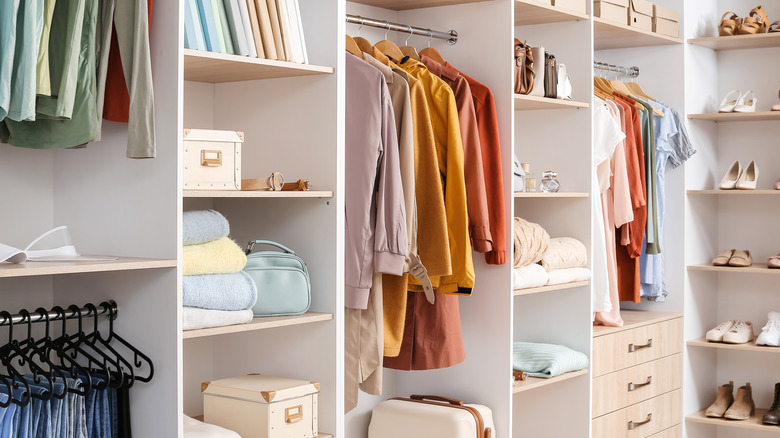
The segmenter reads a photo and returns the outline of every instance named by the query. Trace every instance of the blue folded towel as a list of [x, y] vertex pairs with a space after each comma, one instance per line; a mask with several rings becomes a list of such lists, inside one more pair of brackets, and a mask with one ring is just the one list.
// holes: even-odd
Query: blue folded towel
[[523, 342], [513, 342], [513, 369], [527, 372], [529, 376], [547, 378], [553, 377], [568, 372], [581, 370], [589, 367], [589, 360], [585, 354], [561, 345]]
[[183, 212], [183, 245], [189, 245], [205, 243], [225, 237], [229, 235], [229, 224], [226, 218], [219, 212], [212, 210], [200, 210], [196, 211], [187, 211]]
[[250, 309], [257, 303], [257, 288], [253, 279], [246, 272], [241, 271], [233, 274], [220, 274], [183, 276], [183, 306], [214, 310], [232, 311]]

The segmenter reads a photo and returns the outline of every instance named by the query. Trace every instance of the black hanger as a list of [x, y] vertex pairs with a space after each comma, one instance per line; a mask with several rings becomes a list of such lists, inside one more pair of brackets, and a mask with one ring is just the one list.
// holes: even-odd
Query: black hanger
[[[18, 371], [13, 365], [10, 354], [18, 350], [18, 346], [16, 342], [13, 338], [13, 319], [10, 313], [6, 311], [0, 311], [0, 314], [3, 318], [3, 322], [7, 322], [9, 327], [9, 339], [8, 343], [0, 347], [0, 361], [9, 373], [9, 377], [12, 379], [11, 390], [9, 393], [10, 400], [15, 404], [22, 407], [26, 406], [31, 401], [31, 392], [28, 384], [25, 379], [23, 374]], [[14, 398], [13, 389], [19, 389], [22, 385], [25, 389], [22, 393], [22, 399], [18, 400]]]
[[83, 315], [80, 307], [71, 304], [67, 309], [76, 314], [77, 318], [78, 330], [76, 334], [69, 336], [82, 350], [86, 347], [102, 359], [106, 365], [110, 364], [115, 368], [116, 372], [110, 372], [106, 375], [109, 380], [109, 385], [117, 389], [124, 387], [129, 383], [125, 381], [126, 375], [123, 370], [123, 365], [132, 372], [132, 365], [123, 358], [118, 355], [109, 355], [105, 350], [98, 348], [92, 342], [86, 342], [86, 335], [83, 329]]
[[[66, 394], [65, 390], [60, 394], [56, 394], [54, 386], [53, 377], [56, 372], [64, 381], [64, 376], [62, 373], [38, 347], [35, 341], [32, 337], [32, 321], [30, 313], [25, 308], [19, 311], [23, 318], [21, 322], [27, 321], [27, 337], [17, 344], [19, 350], [23, 352], [23, 357], [19, 358], [19, 363], [22, 367], [26, 361], [29, 365], [32, 376], [26, 376], [26, 380], [30, 383], [41, 386], [45, 386], [43, 380], [45, 379], [49, 389], [41, 395], [34, 393], [31, 396], [48, 401], [54, 396], [61, 400]], [[41, 367], [35, 360], [36, 355], [44, 365], [48, 366], [48, 370]], [[13, 352], [10, 357], [13, 358], [17, 355]]]
[[154, 373], [154, 368], [152, 360], [146, 355], [124, 339], [113, 330], [113, 323], [116, 318], [115, 308], [116, 304], [113, 300], [110, 302], [103, 302], [99, 305], [106, 308], [109, 313], [109, 334], [106, 342], [111, 342], [114, 338], [126, 348], [134, 353], [134, 361], [135, 367], [141, 369], [144, 365], [144, 361], [149, 371], [148, 376], [143, 377], [139, 376], [135, 376], [135, 379], [146, 383], [152, 380]]
[[113, 354], [116, 358], [116, 360], [124, 364], [130, 374], [126, 376], [123, 370], [119, 368], [119, 372], [123, 374], [124, 387], [131, 388], [135, 380], [135, 373], [133, 365], [112, 346], [109, 344], [108, 340], [103, 338], [98, 329], [98, 312], [96, 306], [88, 302], [85, 306], [92, 315], [94, 315], [94, 328], [93, 332], [82, 337], [81, 341], [86, 343], [96, 350], [104, 351], [104, 349]]
[[[82, 382], [82, 390], [75, 388], [68, 388], [65, 379], [64, 369], [72, 375], [79, 375], [90, 376], [89, 372], [75, 360], [66, 354], [58, 355], [61, 364], [58, 366], [52, 363], [56, 372], [62, 380], [61, 381], [65, 386], [62, 396], [63, 397], [69, 392], [84, 396], [91, 390], [92, 386], [91, 378]], [[45, 322], [45, 336], [34, 343], [40, 352], [40, 356], [51, 362], [51, 353], [54, 349], [53, 340], [50, 335], [50, 321], [49, 312], [45, 309], [40, 307], [35, 310]], [[54, 394], [54, 397], [60, 398], [58, 394]], [[67, 360], [69, 367], [64, 365]]]

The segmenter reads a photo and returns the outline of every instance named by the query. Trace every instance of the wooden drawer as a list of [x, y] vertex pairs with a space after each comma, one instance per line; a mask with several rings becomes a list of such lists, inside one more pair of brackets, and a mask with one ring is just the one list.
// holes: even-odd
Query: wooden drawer
[[668, 392], [681, 387], [682, 354], [677, 354], [646, 363], [595, 378], [593, 382], [593, 417], [598, 417], [623, 408]]
[[653, 435], [649, 438], [682, 438], [682, 425], [678, 425], [666, 430]]
[[594, 338], [593, 353], [593, 367], [594, 377], [600, 376], [677, 353], [682, 351], [682, 337], [683, 323], [681, 317], [655, 324], [647, 325]]
[[629, 438], [645, 438], [681, 423], [682, 419], [681, 391], [679, 389], [598, 418], [593, 419], [593, 437], [616, 438], [624, 437]]

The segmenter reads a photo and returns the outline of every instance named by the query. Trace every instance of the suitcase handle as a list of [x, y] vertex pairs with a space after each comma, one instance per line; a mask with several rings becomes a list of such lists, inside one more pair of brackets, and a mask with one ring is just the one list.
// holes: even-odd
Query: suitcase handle
[[410, 398], [414, 400], [431, 400], [445, 402], [454, 405], [461, 406], [465, 405], [463, 401], [458, 400], [445, 397], [432, 395], [411, 395]]

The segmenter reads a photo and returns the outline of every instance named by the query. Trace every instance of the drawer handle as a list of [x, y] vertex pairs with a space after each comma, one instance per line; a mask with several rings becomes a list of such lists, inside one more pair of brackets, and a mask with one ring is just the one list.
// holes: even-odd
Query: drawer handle
[[629, 353], [635, 352], [635, 351], [643, 349], [652, 347], [652, 338], [648, 339], [648, 340], [646, 344], [642, 345], [629, 344], [628, 349]]
[[296, 405], [298, 406], [290, 407], [285, 409], [285, 422], [289, 424], [297, 423], [303, 419], [302, 405]]
[[632, 430], [638, 427], [648, 423], [652, 420], [652, 413], [649, 413], [645, 421], [637, 422], [632, 421], [628, 422], [628, 430]]
[[642, 383], [636, 384], [632, 382], [628, 384], [628, 391], [630, 392], [640, 388], [651, 384], [652, 382], [652, 376], [648, 376], [646, 382]]
[[222, 152], [219, 150], [201, 150], [201, 166], [208, 167], [217, 167], [222, 166]]

